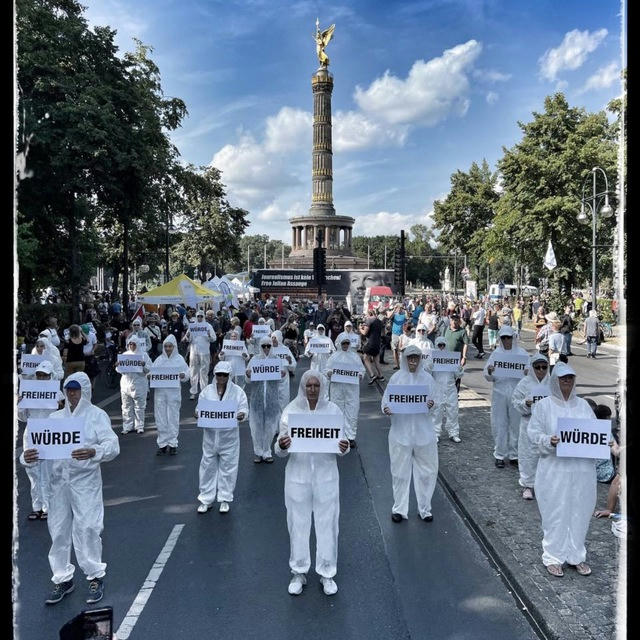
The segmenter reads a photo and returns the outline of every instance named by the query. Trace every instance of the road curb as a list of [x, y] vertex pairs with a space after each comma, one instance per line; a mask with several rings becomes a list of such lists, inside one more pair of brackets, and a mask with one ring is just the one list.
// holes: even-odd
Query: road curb
[[550, 640], [562, 640], [563, 627], [554, 624], [555, 617], [553, 608], [540, 597], [533, 594], [534, 586], [525, 584], [522, 574], [522, 569], [517, 563], [510, 560], [512, 552], [498, 537], [480, 523], [479, 519], [471, 508], [466, 507], [473, 503], [465, 490], [451, 477], [440, 469], [437, 476], [448, 495], [462, 513], [474, 535], [478, 537], [491, 555], [491, 561], [496, 564], [511, 587], [515, 589], [516, 595], [524, 604], [528, 613], [538, 626], [544, 637]]

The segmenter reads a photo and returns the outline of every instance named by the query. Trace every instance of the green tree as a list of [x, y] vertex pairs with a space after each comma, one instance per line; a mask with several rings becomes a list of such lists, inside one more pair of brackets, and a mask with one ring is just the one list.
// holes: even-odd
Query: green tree
[[458, 254], [467, 254], [468, 264], [472, 275], [476, 280], [480, 277], [487, 262], [484, 247], [484, 243], [494, 217], [494, 210], [500, 198], [497, 188], [498, 180], [496, 172], [492, 172], [485, 159], [480, 166], [474, 161], [468, 172], [456, 171], [451, 177], [451, 189], [444, 201], [434, 201], [434, 227], [439, 233], [438, 242], [443, 253], [449, 253], [457, 250]]
[[[612, 185], [617, 180], [615, 128], [610, 125], [604, 112], [588, 113], [583, 109], [570, 107], [562, 93], [545, 98], [545, 113], [533, 113], [533, 121], [519, 124], [523, 132], [523, 139], [510, 149], [504, 149], [504, 155], [498, 164], [505, 191], [496, 206], [496, 214], [484, 244], [485, 256], [527, 265], [534, 279], [548, 275], [542, 261], [551, 238], [558, 265], [552, 272], [551, 280], [557, 286], [568, 290], [571, 285], [589, 279], [591, 231], [575, 222], [584, 185], [587, 180], [587, 196], [591, 168], [598, 165], [606, 171]], [[598, 244], [612, 244], [613, 220], [599, 221]], [[611, 204], [617, 206], [614, 197]]]
[[394, 251], [399, 242], [399, 235], [356, 236], [352, 237], [352, 246], [355, 257], [367, 258], [369, 252], [370, 269], [383, 269], [385, 264], [385, 246], [386, 248], [387, 259], [386, 261], [388, 270], [393, 268], [393, 259]]
[[406, 266], [406, 280], [413, 283], [419, 287], [428, 287], [437, 288], [439, 281], [440, 258], [417, 257], [420, 256], [435, 256], [437, 252], [431, 245], [434, 240], [434, 235], [432, 230], [422, 224], [417, 224], [410, 227], [409, 239], [405, 241], [405, 251], [408, 256], [416, 256], [409, 259]]

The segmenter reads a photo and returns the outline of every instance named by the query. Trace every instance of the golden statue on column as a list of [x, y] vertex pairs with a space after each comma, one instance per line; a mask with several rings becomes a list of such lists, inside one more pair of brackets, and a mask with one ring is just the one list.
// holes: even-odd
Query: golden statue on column
[[321, 32], [319, 29], [319, 20], [316, 18], [316, 33], [313, 37], [316, 43], [317, 56], [322, 67], [326, 68], [329, 64], [329, 59], [324, 50], [328, 44], [332, 37], [335, 29], [335, 24], [332, 25], [327, 29]]

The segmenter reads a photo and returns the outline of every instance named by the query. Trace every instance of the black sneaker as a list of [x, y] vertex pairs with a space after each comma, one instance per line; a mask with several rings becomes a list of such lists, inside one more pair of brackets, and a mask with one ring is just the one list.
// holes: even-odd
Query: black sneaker
[[505, 467], [505, 463], [504, 460], [498, 459], [496, 459], [495, 462], [495, 466], [498, 468], [503, 468]]
[[518, 467], [518, 459], [512, 459], [508, 462], [510, 462], [510, 465], [517, 467]]
[[159, 447], [156, 453], [157, 457], [166, 453], [168, 449], [168, 446], [163, 446], [165, 447]]
[[177, 447], [173, 447], [169, 446], [169, 455], [177, 455]]
[[349, 441], [349, 445], [351, 449], [355, 449], [357, 446], [355, 439], [350, 439]]
[[391, 518], [393, 522], [398, 523], [402, 521], [403, 519], [402, 515], [398, 513], [392, 513]]
[[49, 596], [45, 601], [46, 604], [53, 604], [57, 603], [63, 599], [65, 595], [72, 592], [74, 589], [74, 585], [72, 580], [60, 583], [55, 585], [54, 588]]
[[433, 515], [428, 515], [421, 518], [421, 519], [426, 522], [432, 522], [433, 520]]
[[103, 597], [104, 592], [104, 588], [103, 579], [95, 578], [89, 582], [89, 595], [86, 600], [87, 604], [91, 604], [99, 602]]

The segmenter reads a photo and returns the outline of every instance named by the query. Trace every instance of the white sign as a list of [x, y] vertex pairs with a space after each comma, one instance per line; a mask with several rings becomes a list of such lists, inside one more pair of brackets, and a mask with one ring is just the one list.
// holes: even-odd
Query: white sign
[[237, 425], [237, 415], [238, 403], [231, 401], [218, 401], [210, 400], [200, 397], [198, 401], [196, 409], [198, 414], [197, 423], [197, 427], [224, 429], [235, 428]]
[[257, 338], [261, 338], [265, 336], [269, 336], [271, 332], [270, 326], [266, 324], [254, 324], [252, 330], [252, 337]]
[[330, 353], [331, 349], [331, 343], [329, 338], [313, 337], [315, 338], [311, 338], [308, 344], [308, 349], [309, 353], [314, 354], [326, 354]]
[[334, 366], [331, 375], [331, 382], [359, 385], [360, 379], [359, 370], [352, 365], [345, 364]]
[[340, 453], [339, 440], [344, 439], [343, 430], [344, 419], [342, 414], [323, 414], [310, 413], [306, 414], [288, 414], [288, 434], [291, 438], [291, 444], [288, 451], [295, 452]]
[[272, 347], [271, 352], [271, 356], [276, 356], [282, 360], [284, 360], [283, 366], [290, 364], [287, 359], [288, 356], [292, 360], [291, 364], [293, 364], [293, 359], [289, 353], [287, 347], [281, 346], [277, 347]]
[[245, 350], [245, 345], [244, 341], [240, 340], [235, 340], [223, 339], [223, 345], [222, 352], [226, 355], [242, 355]]
[[537, 384], [532, 387], [528, 397], [534, 403], [541, 399], [550, 395], [550, 388], [548, 384]]
[[279, 358], [263, 358], [259, 359], [253, 358], [250, 364], [250, 375], [251, 381], [280, 380], [281, 378], [281, 362]]
[[210, 325], [205, 322], [199, 323], [197, 322], [190, 325], [189, 328], [190, 334], [192, 337], [198, 335], [208, 335]]
[[40, 363], [46, 359], [44, 356], [40, 355], [23, 354], [21, 358], [20, 367], [23, 374], [33, 374]]
[[345, 332], [346, 336], [349, 338], [350, 342], [350, 347], [355, 348], [357, 349], [360, 343], [360, 337], [355, 332], [351, 331], [352, 332]]
[[133, 355], [135, 354], [118, 354], [118, 359], [117, 366], [120, 373], [142, 373], [145, 360], [144, 357]]
[[27, 440], [27, 449], [36, 449], [40, 460], [49, 459], [71, 459], [71, 453], [76, 449], [84, 448], [84, 419], [71, 417], [58, 419], [44, 418], [29, 418], [27, 422], [28, 435]]
[[430, 354], [433, 364], [433, 372], [457, 372], [460, 366], [461, 352], [452, 352], [438, 349], [431, 350]]
[[529, 363], [530, 359], [528, 355], [510, 355], [505, 352], [495, 352], [492, 355], [493, 360], [490, 364], [494, 367], [493, 378], [505, 378], [510, 377], [515, 378], [519, 378], [523, 377], [525, 369], [529, 369]]
[[160, 366], [152, 368], [149, 375], [150, 385], [151, 388], [180, 388], [180, 372], [177, 368], [166, 366], [167, 367]]
[[27, 380], [21, 379], [19, 386], [19, 397], [18, 408], [23, 409], [41, 408], [46, 409], [58, 409], [58, 399], [61, 395], [60, 390], [60, 382], [57, 380]]
[[557, 418], [556, 433], [561, 440], [557, 445], [556, 456], [561, 457], [572, 457], [602, 459], [609, 459], [610, 455], [609, 441], [611, 437], [611, 420], [606, 420], [583, 418]]
[[428, 385], [393, 385], [389, 384], [387, 387], [388, 393], [388, 406], [392, 413], [401, 414], [411, 414], [428, 413], [429, 409], [427, 403], [430, 397]]

